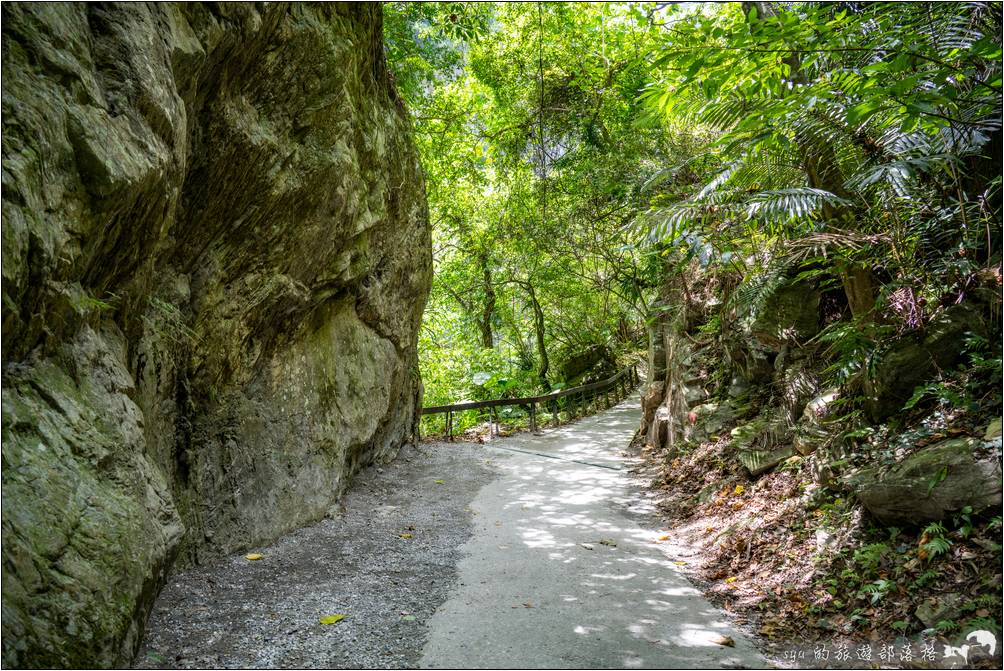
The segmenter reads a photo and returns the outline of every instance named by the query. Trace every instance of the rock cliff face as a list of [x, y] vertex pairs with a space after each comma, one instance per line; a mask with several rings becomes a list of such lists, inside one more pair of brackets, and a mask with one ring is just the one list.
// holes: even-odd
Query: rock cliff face
[[3, 662], [5, 666], [109, 666], [129, 663], [153, 599], [170, 567], [255, 544], [324, 516], [359, 466], [392, 454], [413, 435], [420, 392], [414, 344], [432, 270], [422, 171], [408, 137], [408, 123], [384, 66], [379, 5], [4, 4], [3, 9]]

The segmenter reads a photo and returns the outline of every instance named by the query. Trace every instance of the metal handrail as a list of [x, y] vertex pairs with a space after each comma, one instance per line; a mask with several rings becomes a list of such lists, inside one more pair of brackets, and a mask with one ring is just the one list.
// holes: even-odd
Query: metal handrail
[[529, 406], [531, 431], [536, 431], [536, 404], [546, 403], [578, 394], [584, 399], [586, 393], [592, 392], [593, 398], [608, 391], [620, 382], [620, 392], [624, 395], [639, 382], [637, 363], [633, 363], [608, 379], [539, 396], [508, 399], [495, 399], [483, 401], [471, 401], [448, 405], [427, 407], [420, 410], [421, 415], [447, 413], [446, 432], [452, 441], [453, 412], [488, 408], [492, 417], [492, 425], [494, 425], [494, 408], [505, 406]]

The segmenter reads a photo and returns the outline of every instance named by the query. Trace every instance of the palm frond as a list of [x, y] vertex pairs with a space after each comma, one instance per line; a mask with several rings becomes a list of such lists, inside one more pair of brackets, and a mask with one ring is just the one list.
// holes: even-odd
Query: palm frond
[[638, 219], [635, 226], [636, 232], [641, 234], [648, 243], [673, 242], [688, 229], [698, 226], [705, 220], [709, 213], [708, 205], [704, 203], [697, 203], [690, 201], [682, 201], [666, 207], [654, 208]]
[[825, 190], [808, 187], [798, 187], [758, 192], [747, 201], [746, 212], [749, 219], [757, 218], [772, 221], [798, 219], [812, 219], [818, 216], [823, 206], [828, 204], [837, 207], [846, 207], [852, 205], [849, 201]]
[[894, 239], [888, 234], [867, 234], [855, 231], [841, 230], [833, 230], [813, 234], [786, 241], [783, 247], [783, 256], [791, 263], [800, 262], [814, 256], [821, 256], [825, 258], [835, 253], [845, 255], [849, 252], [861, 251], [879, 246], [891, 245]]

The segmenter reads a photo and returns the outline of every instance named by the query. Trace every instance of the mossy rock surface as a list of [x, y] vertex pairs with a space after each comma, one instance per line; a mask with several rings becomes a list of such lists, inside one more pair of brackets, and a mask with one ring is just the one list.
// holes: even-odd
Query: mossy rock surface
[[745, 466], [752, 476], [757, 476], [770, 470], [795, 454], [794, 449], [790, 446], [785, 446], [770, 450], [745, 449], [738, 452], [738, 460]]
[[325, 515], [355, 471], [376, 459], [390, 458], [414, 434], [420, 397], [415, 340], [431, 278], [431, 246], [422, 172], [409, 133], [409, 121], [384, 65], [380, 6], [356, 4], [111, 4], [5, 3], [3, 78], [3, 666], [104, 667], [129, 665], [153, 599], [169, 570], [268, 540]]
[[847, 477], [847, 481], [861, 502], [876, 519], [886, 524], [920, 524], [941, 519], [968, 506], [977, 512], [987, 509], [999, 509], [1002, 503], [1000, 454], [986, 448], [985, 442], [972, 438], [956, 438], [943, 441], [923, 448], [891, 468], [875, 467], [862, 470]]
[[819, 307], [821, 296], [818, 290], [809, 283], [787, 280], [779, 285], [765, 297], [750, 328], [750, 332], [755, 340], [763, 346], [770, 348], [778, 348], [786, 344], [803, 343], [818, 333], [820, 329], [820, 311]]
[[986, 327], [978, 310], [968, 303], [950, 307], [920, 336], [911, 333], [902, 337], [885, 350], [878, 353], [874, 370], [865, 381], [865, 408], [873, 422], [881, 422], [901, 411], [918, 386], [925, 384], [937, 376], [938, 371], [950, 370], [966, 360], [966, 340], [971, 335], [985, 335]]

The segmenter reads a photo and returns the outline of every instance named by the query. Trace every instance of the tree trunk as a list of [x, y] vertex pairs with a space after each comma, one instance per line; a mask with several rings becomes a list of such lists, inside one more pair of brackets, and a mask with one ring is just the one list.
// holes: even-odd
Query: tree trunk
[[546, 348], [544, 314], [538, 301], [532, 284], [526, 283], [526, 287], [530, 298], [534, 314], [534, 320], [536, 340], [539, 359], [538, 377], [545, 390], [549, 391], [551, 387], [547, 379], [547, 375], [549, 371], [549, 360]]
[[[799, 146], [803, 167], [809, 186], [827, 191], [841, 198], [850, 199], [851, 195], [844, 187], [844, 179], [830, 145], [808, 143], [803, 140]], [[852, 316], [857, 319], [873, 320], [876, 296], [874, 277], [870, 269], [863, 265], [846, 260], [837, 264], [836, 270], [840, 277]], [[852, 208], [824, 204], [823, 215], [828, 228], [854, 230], [856, 221]], [[748, 15], [751, 8], [755, 7], [757, 11], [757, 20], [778, 15], [774, 2], [742, 2], [743, 11]], [[806, 83], [801, 71], [801, 63], [797, 53], [792, 53], [784, 58], [791, 70], [791, 80]]]
[[861, 319], [873, 322], [876, 297], [874, 276], [868, 268], [860, 264], [845, 261], [838, 265], [838, 270], [852, 316], [856, 319]]
[[648, 336], [649, 348], [648, 368], [649, 374], [649, 381], [654, 381], [661, 380], [665, 374], [666, 370], [666, 359], [665, 340], [663, 336], [662, 321], [661, 315], [652, 315], [646, 323], [646, 331]]
[[492, 317], [494, 313], [496, 302], [496, 295], [493, 288], [491, 272], [488, 263], [488, 258], [483, 254], [480, 259], [483, 272], [482, 279], [485, 296], [481, 318], [478, 320], [481, 333], [481, 343], [483, 348], [488, 349], [493, 348], [494, 344], [492, 325]]

